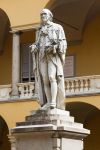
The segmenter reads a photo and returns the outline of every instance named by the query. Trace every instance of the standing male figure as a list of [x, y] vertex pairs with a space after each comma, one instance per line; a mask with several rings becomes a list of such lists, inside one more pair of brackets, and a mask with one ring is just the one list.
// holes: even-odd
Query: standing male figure
[[35, 72], [38, 85], [38, 89], [39, 99], [43, 101], [43, 102], [47, 101], [46, 106], [47, 106], [53, 109], [53, 108], [57, 107], [58, 108], [64, 108], [64, 101], [65, 93], [64, 80], [63, 67], [65, 60], [65, 56], [67, 45], [66, 39], [65, 36], [64, 31], [61, 25], [57, 24], [52, 22], [53, 15], [50, 10], [46, 9], [43, 9], [40, 15], [41, 19], [41, 23], [40, 26], [37, 31], [36, 35], [36, 39], [35, 43], [31, 45], [32, 52], [33, 56], [33, 67]]

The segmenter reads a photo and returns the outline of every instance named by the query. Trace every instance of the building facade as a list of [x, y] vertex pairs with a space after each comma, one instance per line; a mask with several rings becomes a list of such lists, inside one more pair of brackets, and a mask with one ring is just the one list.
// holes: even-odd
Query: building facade
[[14, 127], [16, 124], [16, 122], [24, 121], [25, 117], [30, 114], [30, 111], [38, 109], [40, 106], [36, 98], [35, 93], [36, 92], [35, 87], [34, 74], [32, 68], [32, 57], [30, 52], [29, 45], [35, 41], [35, 33], [37, 28], [40, 21], [40, 11], [44, 8], [48, 8], [53, 12], [54, 16], [54, 22], [61, 24], [64, 28], [66, 36], [68, 43], [68, 49], [66, 55], [66, 61], [64, 69], [65, 77], [65, 85], [66, 95], [65, 102], [66, 110], [70, 111], [71, 115], [74, 116], [76, 121], [84, 124], [84, 127], [91, 130], [91, 135], [86, 138], [84, 146], [84, 150], [100, 150], [100, 141], [99, 143], [100, 135], [100, 71], [100, 8], [100, 0], [74, 0], [76, 1], [70, 0], [34, 0], [11, 1], [4, 0], [0, 2], [0, 150], [11, 150], [10, 143], [8, 137], [9, 129]]

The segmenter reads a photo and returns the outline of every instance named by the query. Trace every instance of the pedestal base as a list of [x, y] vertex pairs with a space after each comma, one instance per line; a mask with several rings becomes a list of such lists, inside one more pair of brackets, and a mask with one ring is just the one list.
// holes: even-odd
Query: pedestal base
[[[66, 111], [58, 109], [54, 108], [56, 109], [48, 110], [39, 110], [35, 112], [31, 112], [33, 113], [31, 115], [26, 117], [26, 121], [25, 122], [17, 123], [17, 127], [11, 129], [9, 137], [12, 145], [12, 150], [67, 150], [83, 150], [83, 140], [90, 132], [89, 130], [85, 129], [84, 129], [82, 124], [76, 123], [74, 121], [74, 117], [71, 117], [68, 111]], [[11, 139], [15, 139], [15, 141], [13, 140]]]

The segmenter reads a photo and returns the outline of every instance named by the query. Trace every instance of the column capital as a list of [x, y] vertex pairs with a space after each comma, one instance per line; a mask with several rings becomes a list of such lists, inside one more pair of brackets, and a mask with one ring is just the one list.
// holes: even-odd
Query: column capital
[[22, 31], [18, 30], [14, 30], [9, 32], [13, 34], [18, 34], [19, 35], [23, 33]]

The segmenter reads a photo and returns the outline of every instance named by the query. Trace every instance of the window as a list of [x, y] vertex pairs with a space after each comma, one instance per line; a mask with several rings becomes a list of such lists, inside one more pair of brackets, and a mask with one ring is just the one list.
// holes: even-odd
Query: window
[[30, 45], [32, 44], [30, 43], [26, 44], [22, 44], [21, 47], [21, 82], [29, 82], [34, 81], [34, 75], [32, 67], [33, 68], [32, 56], [29, 46]]
[[[29, 46], [30, 45], [32, 44], [30, 43], [26, 44], [22, 44], [21, 47], [21, 82], [30, 82], [34, 81], [34, 75], [33, 71], [32, 67], [33, 69], [33, 63], [32, 56]], [[71, 77], [75, 76], [75, 56], [73, 55], [70, 55], [66, 56], [66, 58], [64, 68], [64, 76], [67, 77]]]
[[73, 55], [69, 55], [67, 56], [66, 56], [64, 68], [64, 76], [67, 77], [71, 77], [75, 76], [75, 56]]

